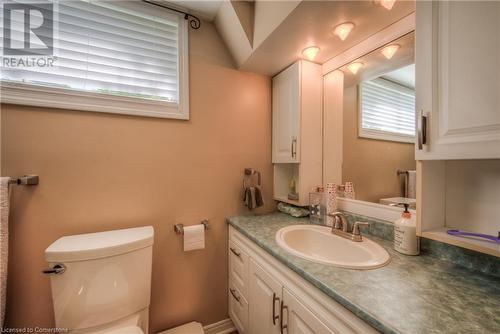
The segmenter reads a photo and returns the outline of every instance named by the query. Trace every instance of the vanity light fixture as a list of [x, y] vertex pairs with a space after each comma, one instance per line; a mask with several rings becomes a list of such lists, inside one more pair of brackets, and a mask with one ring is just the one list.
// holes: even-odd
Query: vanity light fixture
[[336, 35], [343, 41], [346, 39], [355, 26], [354, 23], [349, 22], [345, 22], [336, 26], [333, 33]]
[[378, 4], [380, 4], [380, 5], [388, 10], [391, 10], [393, 7], [396, 1], [397, 0], [378, 0]]
[[316, 46], [311, 46], [302, 50], [302, 55], [304, 56], [311, 61], [312, 61], [320, 50], [320, 48]]
[[387, 59], [391, 59], [394, 55], [399, 49], [400, 47], [400, 45], [396, 44], [392, 44], [385, 47], [381, 50], [381, 52]]
[[355, 62], [348, 64], [347, 67], [350, 70], [352, 74], [356, 75], [360, 68], [364, 66], [365, 65], [361, 62]]

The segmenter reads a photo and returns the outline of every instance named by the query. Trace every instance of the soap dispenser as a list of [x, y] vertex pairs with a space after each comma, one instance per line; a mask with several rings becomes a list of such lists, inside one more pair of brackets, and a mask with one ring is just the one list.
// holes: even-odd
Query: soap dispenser
[[394, 249], [399, 252], [403, 254], [410, 255], [418, 255], [420, 252], [420, 241], [416, 234], [416, 225], [415, 221], [411, 219], [411, 214], [408, 209], [409, 205], [406, 203], [399, 203], [404, 205], [404, 211], [399, 219], [394, 222]]

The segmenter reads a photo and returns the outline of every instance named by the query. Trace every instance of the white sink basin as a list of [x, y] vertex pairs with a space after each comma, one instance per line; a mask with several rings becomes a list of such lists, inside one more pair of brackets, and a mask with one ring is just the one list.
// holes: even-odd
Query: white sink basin
[[319, 263], [328, 264], [344, 268], [357, 269], [372, 269], [381, 267], [389, 263], [391, 257], [386, 250], [375, 242], [364, 237], [361, 242], [355, 242], [333, 234], [330, 227], [311, 225], [292, 225], [279, 230], [276, 235], [276, 241], [285, 250], [294, 255]]

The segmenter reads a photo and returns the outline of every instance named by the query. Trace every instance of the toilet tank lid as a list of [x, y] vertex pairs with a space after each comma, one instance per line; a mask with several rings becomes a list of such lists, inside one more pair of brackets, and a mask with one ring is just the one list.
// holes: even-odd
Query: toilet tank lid
[[89, 260], [118, 255], [153, 245], [154, 230], [152, 226], [145, 226], [143, 227], [133, 228], [86, 234], [74, 235], [62, 237], [51, 244], [45, 251], [45, 259], [49, 262], [65, 262]]

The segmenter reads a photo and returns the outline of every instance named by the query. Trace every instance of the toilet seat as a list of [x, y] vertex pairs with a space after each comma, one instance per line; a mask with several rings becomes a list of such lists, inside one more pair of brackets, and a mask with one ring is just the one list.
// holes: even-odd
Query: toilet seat
[[141, 328], [140, 328], [136, 326], [128, 326], [126, 327], [116, 328], [112, 330], [99, 333], [106, 334], [144, 334], [144, 333]]

